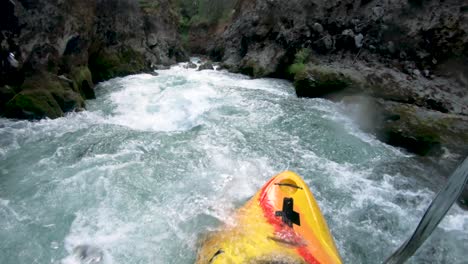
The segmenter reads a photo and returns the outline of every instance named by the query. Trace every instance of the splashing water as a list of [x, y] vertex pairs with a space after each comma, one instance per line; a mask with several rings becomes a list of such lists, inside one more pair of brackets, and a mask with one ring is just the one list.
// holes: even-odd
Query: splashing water
[[[142, 74], [115, 79], [98, 85], [96, 100], [88, 101], [88, 111], [70, 114], [63, 118], [35, 122], [0, 119], [0, 263], [83, 263], [88, 258], [105, 263], [194, 263], [200, 235], [216, 229], [272, 176], [285, 169], [294, 170], [303, 176], [315, 194], [346, 263], [380, 263], [411, 234], [434, 194], [434, 183], [428, 182], [431, 174], [407, 155], [362, 132], [347, 118], [341, 105], [320, 99], [301, 99], [296, 97], [291, 83], [273, 79], [250, 79], [244, 76], [220, 71], [197, 71], [176, 66], [168, 70], [159, 71], [159, 76]], [[466, 263], [468, 243], [468, 215], [455, 206], [432, 236], [409, 262], [414, 263]], [[425, 173], [427, 177], [414, 177], [414, 172]]]

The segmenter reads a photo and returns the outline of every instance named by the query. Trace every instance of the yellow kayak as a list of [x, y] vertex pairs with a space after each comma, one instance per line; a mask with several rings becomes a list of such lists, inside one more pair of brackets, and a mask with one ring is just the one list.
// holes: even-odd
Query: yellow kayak
[[275, 176], [263, 186], [261, 190], [236, 213], [234, 224], [225, 226], [222, 230], [211, 234], [206, 238], [198, 253], [196, 264], [206, 264], [227, 263], [231, 264], [244, 263], [310, 263], [333, 264], [342, 262], [336, 246], [313, 195], [301, 177], [290, 171], [286, 171]]

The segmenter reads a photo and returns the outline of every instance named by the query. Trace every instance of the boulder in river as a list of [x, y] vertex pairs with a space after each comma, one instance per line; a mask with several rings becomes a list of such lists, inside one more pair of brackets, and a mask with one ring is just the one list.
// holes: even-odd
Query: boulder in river
[[208, 62], [205, 62], [198, 67], [198, 71], [207, 70], [214, 70], [213, 64], [211, 62], [207, 61]]
[[188, 65], [185, 65], [185, 68], [190, 69], [196, 69], [197, 67], [198, 66], [194, 63], [190, 61], [186, 64]]
[[356, 79], [351, 75], [342, 71], [338, 71], [331, 67], [308, 64], [305, 68], [294, 76], [294, 85], [296, 90], [296, 94], [300, 97], [317, 97], [330, 96], [346, 89], [352, 89], [353, 86], [359, 85], [359, 80]]
[[76, 258], [81, 262], [79, 263], [88, 264], [93, 264], [104, 263], [104, 255], [103, 251], [99, 248], [94, 246], [88, 245], [80, 245], [76, 247], [75, 247], [73, 251], [75, 258]]
[[359, 125], [366, 131], [373, 133], [381, 140], [389, 144], [401, 147], [420, 155], [443, 155], [443, 149], [448, 148], [455, 152], [460, 154], [468, 152], [468, 133], [468, 116], [447, 114], [409, 104], [388, 101], [367, 96], [349, 96], [342, 99], [348, 105], [352, 105], [350, 112]]

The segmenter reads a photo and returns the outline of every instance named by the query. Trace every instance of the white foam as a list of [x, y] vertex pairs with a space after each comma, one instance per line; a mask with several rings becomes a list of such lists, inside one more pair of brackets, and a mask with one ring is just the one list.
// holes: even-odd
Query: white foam
[[198, 84], [194, 83], [180, 86], [172, 87], [169, 84], [167, 87], [160, 83], [152, 75], [138, 75], [129, 80], [127, 79], [121, 80], [122, 84], [124, 88], [110, 95], [111, 100], [116, 106], [113, 116], [106, 121], [110, 123], [129, 127], [138, 130], [161, 131], [168, 131], [187, 130], [198, 124], [198, 120], [201, 115], [210, 109], [211, 105], [210, 101], [220, 97], [220, 95], [211, 87], [205, 84]]
[[440, 224], [439, 227], [447, 231], [453, 231], [462, 232], [468, 235], [468, 214], [460, 208], [459, 207], [458, 205], [454, 205], [452, 209], [449, 212], [444, 218]]

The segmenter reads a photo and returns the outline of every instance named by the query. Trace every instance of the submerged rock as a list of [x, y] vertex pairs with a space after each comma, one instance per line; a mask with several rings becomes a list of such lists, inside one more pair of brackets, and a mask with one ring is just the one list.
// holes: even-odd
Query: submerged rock
[[194, 63], [190, 61], [191, 62], [186, 63], [188, 64], [184, 66], [185, 68], [190, 69], [196, 69], [197, 67], [198, 66]]
[[76, 247], [75, 247], [73, 251], [75, 258], [76, 258], [81, 262], [79, 263], [87, 264], [91, 264], [104, 263], [104, 254], [102, 250], [100, 248], [88, 245], [80, 245]]
[[209, 62], [206, 62], [202, 64], [198, 67], [198, 71], [207, 70], [214, 70], [213, 64], [212, 63], [208, 61]]
[[166, 70], [170, 69], [170, 66], [164, 65], [156, 65], [153, 67], [157, 70]]

